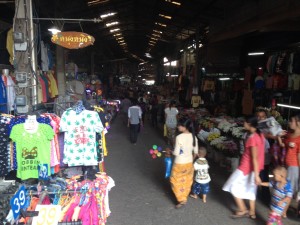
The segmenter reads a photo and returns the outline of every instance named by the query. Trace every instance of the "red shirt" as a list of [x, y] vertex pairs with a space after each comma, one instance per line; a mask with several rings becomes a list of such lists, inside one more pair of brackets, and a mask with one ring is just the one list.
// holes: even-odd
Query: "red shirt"
[[296, 137], [292, 137], [289, 135], [286, 140], [285, 143], [286, 149], [287, 147], [286, 159], [285, 161], [287, 166], [299, 166], [298, 158], [298, 154], [300, 154], [300, 136]]
[[256, 133], [254, 133], [247, 139], [245, 145], [245, 149], [241, 159], [239, 168], [238, 169], [242, 171], [244, 175], [247, 175], [254, 171], [252, 159], [251, 147], [256, 147], [257, 151], [257, 158], [258, 162], [259, 170], [260, 171], [264, 169], [264, 153], [265, 139], [263, 135], [260, 135]]

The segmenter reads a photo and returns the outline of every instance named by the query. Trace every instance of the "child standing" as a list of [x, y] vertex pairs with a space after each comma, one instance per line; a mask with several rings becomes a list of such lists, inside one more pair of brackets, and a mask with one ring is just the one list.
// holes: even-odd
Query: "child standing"
[[198, 157], [194, 164], [194, 168], [196, 172], [194, 180], [195, 181], [192, 188], [192, 194], [189, 196], [195, 199], [197, 199], [198, 194], [202, 194], [202, 199], [204, 203], [206, 203], [206, 199], [207, 193], [208, 193], [210, 188], [208, 183], [212, 180], [211, 179], [208, 172], [209, 166], [207, 161], [205, 157], [207, 152], [205, 148], [200, 146], [198, 154]]
[[287, 180], [287, 171], [284, 167], [280, 166], [278, 166], [273, 170], [274, 180], [270, 182], [263, 182], [259, 185], [265, 186], [269, 186], [271, 189], [271, 201], [270, 206], [271, 212], [270, 212], [268, 220], [267, 225], [282, 225], [281, 217], [284, 216], [285, 207], [290, 203], [293, 194], [291, 184], [289, 180]]

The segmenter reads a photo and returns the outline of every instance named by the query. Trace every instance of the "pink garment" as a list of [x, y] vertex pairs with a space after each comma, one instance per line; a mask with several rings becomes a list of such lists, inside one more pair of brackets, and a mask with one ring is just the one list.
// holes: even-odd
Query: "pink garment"
[[243, 175], [247, 175], [254, 171], [253, 167], [252, 158], [251, 147], [256, 147], [257, 149], [257, 157], [259, 169], [260, 172], [264, 167], [264, 153], [265, 139], [263, 135], [260, 135], [256, 133], [253, 133], [246, 141], [245, 146], [245, 150], [242, 156], [240, 164], [241, 165], [237, 168], [240, 170], [245, 174]]
[[77, 195], [75, 200], [71, 205], [66, 213], [64, 217], [63, 222], [71, 222], [74, 211], [74, 209], [78, 206], [80, 199], [79, 195], [78, 197]]
[[53, 126], [53, 130], [56, 135], [55, 136], [53, 140], [51, 142], [51, 152], [50, 163], [51, 167], [53, 167], [60, 164], [57, 154], [57, 142], [55, 144], [55, 138], [56, 136], [56, 141], [57, 139], [57, 128], [58, 126], [56, 122], [52, 120], [52, 118], [49, 119], [51, 119], [51, 123], [50, 121], [52, 128]]
[[45, 83], [41, 77], [38, 77], [39, 81], [41, 85], [42, 91], [42, 102], [47, 102], [47, 98], [46, 87]]

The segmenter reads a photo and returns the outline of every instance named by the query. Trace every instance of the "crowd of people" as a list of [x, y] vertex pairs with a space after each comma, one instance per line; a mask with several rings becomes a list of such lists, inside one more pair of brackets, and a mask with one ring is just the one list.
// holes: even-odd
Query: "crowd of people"
[[[290, 118], [288, 132], [284, 131], [277, 135], [273, 135], [267, 132], [262, 132], [259, 128], [259, 122], [265, 120], [267, 116], [266, 112], [259, 110], [255, 116], [246, 117], [244, 124], [244, 129], [246, 132], [244, 139], [244, 150], [238, 168], [233, 172], [224, 185], [222, 189], [227, 192], [231, 193], [236, 204], [237, 209], [231, 217], [234, 219], [247, 217], [251, 219], [256, 219], [256, 209], [257, 187], [262, 186], [261, 190], [270, 195], [270, 213], [267, 221], [267, 225], [272, 225], [273, 223], [282, 224], [282, 218], [286, 218], [287, 210], [293, 198], [296, 198], [299, 188], [300, 148], [300, 114]], [[187, 202], [189, 197], [195, 199], [201, 196], [203, 202], [207, 202], [207, 195], [210, 189], [210, 184], [211, 179], [208, 172], [209, 168], [208, 162], [206, 159], [206, 149], [199, 143], [195, 133], [195, 127], [193, 121], [188, 118], [178, 118], [179, 112], [176, 106], [176, 101], [172, 100], [163, 102], [163, 117], [168, 146], [166, 153], [168, 155], [172, 154], [174, 158], [170, 179], [171, 188], [177, 200], [176, 208], [182, 208]], [[137, 96], [139, 98], [130, 98], [127, 94], [123, 99], [121, 105], [121, 111], [123, 115], [124, 122], [130, 127], [130, 141], [134, 144], [136, 143], [139, 131], [145, 122], [145, 114], [149, 115], [148, 118], [152, 126], [156, 128], [159, 110], [158, 104], [162, 103], [157, 95], [151, 95], [145, 94]], [[277, 145], [284, 149], [284, 158], [277, 153], [272, 152], [272, 146]], [[272, 180], [269, 180], [269, 173], [273, 174]], [[245, 203], [245, 200], [249, 200], [249, 204]], [[279, 156], [282, 160], [277, 160]], [[249, 205], [249, 209], [245, 206]]]

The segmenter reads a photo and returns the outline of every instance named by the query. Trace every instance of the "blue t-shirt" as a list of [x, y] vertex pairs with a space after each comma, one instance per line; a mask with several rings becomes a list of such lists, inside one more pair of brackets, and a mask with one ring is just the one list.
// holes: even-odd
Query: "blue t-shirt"
[[280, 215], [282, 215], [286, 204], [279, 206], [278, 203], [280, 201], [286, 197], [288, 197], [292, 198], [293, 193], [290, 181], [288, 179], [287, 182], [283, 188], [280, 188], [278, 182], [274, 181], [271, 181], [269, 185], [271, 188], [271, 200], [270, 207], [272, 211]]

